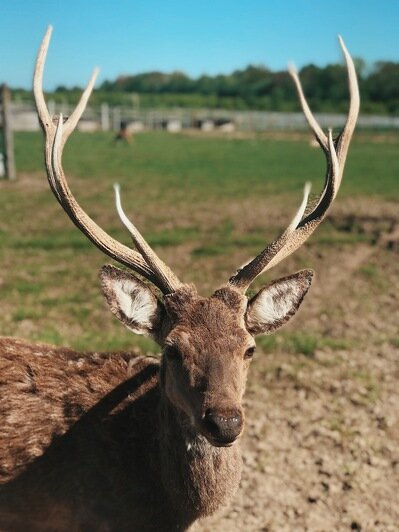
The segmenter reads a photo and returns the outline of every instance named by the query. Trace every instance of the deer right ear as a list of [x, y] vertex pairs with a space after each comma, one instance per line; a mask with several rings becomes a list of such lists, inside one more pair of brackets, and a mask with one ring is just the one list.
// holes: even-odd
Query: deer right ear
[[110, 265], [105, 265], [100, 271], [100, 276], [103, 292], [110, 308], [112, 313], [126, 326], [135, 333], [154, 337], [156, 339], [158, 331], [161, 327], [164, 308], [162, 304], [147, 286], [135, 277], [124, 271]]
[[302, 270], [290, 276], [278, 279], [259, 291], [249, 302], [245, 318], [248, 331], [253, 335], [264, 334], [271, 334], [287, 322], [297, 311], [312, 282], [313, 274], [313, 270]]

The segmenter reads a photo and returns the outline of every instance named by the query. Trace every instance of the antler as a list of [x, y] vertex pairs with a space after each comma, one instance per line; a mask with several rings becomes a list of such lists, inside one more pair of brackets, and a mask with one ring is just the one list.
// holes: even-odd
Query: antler
[[335, 198], [340, 186], [349, 144], [353, 134], [359, 110], [360, 100], [357, 79], [353, 61], [340, 35], [339, 40], [347, 66], [350, 97], [350, 103], [348, 115], [344, 128], [335, 140], [333, 140], [331, 131], [326, 135], [315, 119], [306, 101], [297, 71], [292, 67], [288, 69], [295, 83], [299, 98], [305, 117], [324, 153], [327, 161], [327, 168], [324, 188], [317, 203], [310, 213], [303, 218], [307, 205], [310, 188], [309, 184], [305, 185], [304, 197], [301, 205], [291, 223], [279, 237], [265, 248], [260, 254], [236, 272], [234, 276], [230, 278], [228, 284], [244, 293], [256, 277], [274, 266], [296, 250], [306, 241], [323, 219]]
[[99, 69], [95, 69], [83, 93], [77, 106], [68, 119], [64, 123], [61, 113], [57, 120], [52, 119], [45, 102], [42, 85], [44, 66], [53, 27], [49, 26], [40, 47], [35, 68], [33, 88], [38, 113], [41, 125], [45, 135], [45, 162], [49, 184], [55, 196], [62, 207], [74, 223], [99, 249], [118, 262], [128, 267], [144, 277], [160, 289], [164, 294], [173, 292], [181, 286], [181, 282], [154, 252], [134, 225], [128, 220], [123, 211], [120, 203], [119, 190], [116, 195], [117, 210], [123, 222], [130, 232], [137, 251], [131, 249], [114, 239], [98, 226], [79, 205], [69, 187], [62, 166], [62, 154], [64, 146], [68, 138], [75, 128], [84, 111], [95, 82]]

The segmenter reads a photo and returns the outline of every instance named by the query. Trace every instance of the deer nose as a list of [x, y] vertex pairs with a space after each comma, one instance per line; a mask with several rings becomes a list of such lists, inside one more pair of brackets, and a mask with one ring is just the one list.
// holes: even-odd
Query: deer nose
[[243, 423], [243, 418], [242, 414], [239, 410], [227, 411], [219, 411], [211, 408], [206, 411], [203, 419], [205, 428], [213, 440], [216, 444], [225, 445], [233, 443], [242, 431]]

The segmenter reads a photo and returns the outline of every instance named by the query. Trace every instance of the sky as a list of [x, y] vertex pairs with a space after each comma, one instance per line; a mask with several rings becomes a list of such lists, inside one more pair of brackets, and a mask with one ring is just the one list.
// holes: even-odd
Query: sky
[[0, 80], [14, 87], [30, 88], [34, 62], [39, 44], [48, 24], [53, 24], [54, 30], [46, 67], [44, 85], [47, 90], [53, 90], [57, 85], [84, 86], [94, 66], [100, 67], [99, 84], [106, 79], [114, 79], [119, 75], [156, 70], [167, 72], [179, 70], [196, 77], [202, 74], [228, 73], [251, 64], [263, 64], [274, 70], [285, 69], [288, 61], [292, 61], [299, 67], [311, 63], [321, 65], [341, 61], [336, 35], [342, 35], [353, 57], [362, 57], [370, 64], [378, 60], [399, 61], [399, 0], [333, 0], [212, 0], [129, 0], [0, 0]]

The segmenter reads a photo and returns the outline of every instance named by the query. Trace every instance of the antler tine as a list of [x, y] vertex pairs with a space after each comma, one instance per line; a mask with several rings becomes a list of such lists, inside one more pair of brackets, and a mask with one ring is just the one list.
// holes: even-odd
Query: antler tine
[[292, 232], [292, 237], [288, 239], [286, 246], [270, 260], [264, 271], [268, 270], [280, 262], [299, 248], [310, 236], [324, 218], [328, 209], [336, 197], [339, 187], [342, 174], [341, 166], [338, 159], [332, 136], [331, 128], [329, 129], [328, 140], [328, 176], [327, 183], [320, 202], [311, 213], [299, 222], [296, 228]]
[[136, 227], [127, 217], [122, 207], [120, 195], [120, 188], [118, 184], [115, 184], [114, 187], [117, 212], [122, 222], [128, 230], [135, 246], [152, 270], [157, 273], [158, 278], [161, 279], [163, 284], [169, 283], [174, 290], [179, 287], [181, 283], [165, 263], [159, 259], [159, 258], [148, 244]]
[[[49, 25], [39, 48], [37, 59], [35, 66], [33, 84], [33, 89], [38, 113], [41, 124], [46, 133], [46, 150], [48, 150], [56, 133], [56, 127], [49, 113], [45, 100], [43, 90], [43, 78], [44, 68], [53, 29], [51, 25]], [[70, 117], [74, 120], [74, 128], [83, 112], [91, 92], [94, 84], [97, 73], [95, 70], [81, 98], [77, 107]], [[48, 177], [50, 186], [58, 201], [62, 205], [60, 194], [57, 188], [57, 184], [54, 178], [53, 172], [48, 169]], [[72, 130], [69, 127], [61, 143], [64, 144]]]
[[[42, 126], [50, 129], [53, 134], [55, 134], [55, 126], [50, 115], [44, 98], [43, 89], [43, 76], [45, 63], [52, 34], [53, 29], [50, 24], [40, 46], [35, 67], [33, 88], [39, 116]], [[76, 107], [66, 122], [63, 132], [63, 144], [64, 144], [76, 126], [84, 111], [92, 91], [99, 72], [99, 68], [95, 68], [87, 85]]]
[[299, 78], [298, 72], [294, 64], [290, 63], [288, 67], [288, 71], [292, 78], [296, 86], [297, 91], [301, 106], [306, 119], [316, 138], [325, 153], [328, 149], [328, 141], [327, 137], [316, 120], [308, 104], [303, 91], [302, 85]]
[[342, 169], [345, 163], [350, 142], [355, 128], [360, 106], [360, 97], [356, 72], [353, 60], [346, 47], [342, 37], [338, 35], [339, 42], [345, 59], [348, 73], [348, 84], [350, 96], [350, 103], [347, 120], [342, 131], [336, 140], [335, 143], [337, 153]]
[[[234, 276], [230, 278], [229, 284], [240, 291], [245, 292], [256, 277], [270, 269], [289, 255], [299, 248], [315, 229], [320, 222], [322, 218], [315, 218], [311, 220], [304, 226], [302, 218], [307, 206], [310, 189], [309, 184], [305, 185], [303, 200], [292, 221], [279, 237], [265, 248], [262, 252], [251, 261], [236, 272]], [[329, 190], [331, 197], [330, 203], [336, 194], [337, 189], [336, 184], [340, 169], [333, 142], [330, 131], [329, 138], [329, 158], [331, 171], [328, 190]]]
[[314, 134], [325, 154], [327, 162], [327, 168], [324, 189], [318, 201], [309, 214], [302, 218], [307, 206], [307, 194], [305, 189], [304, 199], [301, 206], [293, 220], [286, 230], [273, 242], [268, 246], [256, 257], [242, 268], [229, 280], [229, 284], [239, 290], [245, 292], [254, 279], [259, 275], [277, 264], [301, 246], [313, 232], [325, 216], [335, 198], [341, 183], [344, 166], [350, 141], [354, 131], [359, 110], [360, 101], [356, 73], [352, 59], [343, 42], [342, 38], [338, 37], [343, 51], [347, 67], [350, 98], [350, 103], [348, 115], [345, 125], [339, 136], [334, 141], [330, 129], [327, 137], [315, 119], [307, 103], [298, 75], [294, 68], [290, 66], [290, 73], [294, 80], [302, 108], [306, 118]]
[[50, 25], [45, 35], [39, 50], [34, 76], [34, 92], [37, 109], [46, 140], [45, 153], [45, 160], [47, 173], [50, 186], [57, 199], [65, 211], [77, 227], [102, 251], [113, 259], [138, 273], [155, 285], [165, 294], [175, 291], [182, 284], [160, 259], [152, 264], [147, 263], [141, 254], [127, 247], [110, 236], [94, 222], [80, 206], [73, 195], [68, 185], [62, 166], [62, 151], [67, 139], [74, 129], [85, 108], [94, 84], [97, 71], [94, 72], [76, 108], [64, 126], [62, 114], [59, 116], [57, 125], [54, 124], [46, 106], [42, 88], [44, 66], [52, 29]]
[[79, 101], [76, 107], [72, 113], [69, 117], [65, 124], [63, 134], [63, 142], [64, 144], [71, 133], [72, 133], [81, 117], [86, 107], [88, 101], [92, 92], [97, 77], [99, 72], [99, 68], [95, 68], [84, 91], [83, 92]]
[[45, 149], [46, 155], [46, 165], [49, 184], [58, 202], [62, 205], [62, 201], [54, 177], [52, 170], [51, 165], [47, 164], [49, 159], [49, 152], [51, 151], [56, 129], [56, 127], [46, 105], [43, 90], [43, 78], [44, 68], [50, 41], [53, 29], [51, 25], [49, 25], [39, 48], [34, 71], [33, 84], [33, 90], [39, 119], [46, 138], [46, 145]]
[[53, 27], [49, 25], [39, 49], [34, 71], [33, 90], [38, 114], [42, 127], [51, 130], [54, 134], [55, 130], [55, 127], [52, 122], [50, 115], [47, 108], [43, 92], [43, 71]]

